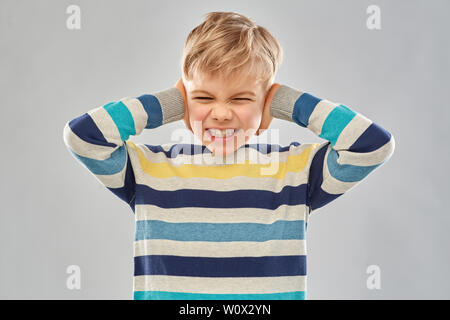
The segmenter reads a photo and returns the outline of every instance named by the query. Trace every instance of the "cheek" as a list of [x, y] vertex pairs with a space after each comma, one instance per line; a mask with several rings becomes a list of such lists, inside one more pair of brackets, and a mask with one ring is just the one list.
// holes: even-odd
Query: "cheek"
[[193, 132], [196, 137], [202, 141], [203, 141], [204, 137], [203, 129], [203, 124], [209, 112], [208, 108], [204, 108], [203, 106], [199, 107], [191, 106], [193, 107], [189, 107], [189, 121]]
[[251, 128], [257, 129], [259, 127], [262, 115], [259, 109], [253, 108], [249, 108], [244, 110], [243, 110], [236, 113], [237, 114], [239, 118], [241, 123], [246, 129]]
[[191, 125], [192, 129], [193, 128], [195, 123], [199, 124], [200, 126], [207, 116], [208, 112], [208, 109], [206, 108], [191, 107], [189, 110], [189, 117]]

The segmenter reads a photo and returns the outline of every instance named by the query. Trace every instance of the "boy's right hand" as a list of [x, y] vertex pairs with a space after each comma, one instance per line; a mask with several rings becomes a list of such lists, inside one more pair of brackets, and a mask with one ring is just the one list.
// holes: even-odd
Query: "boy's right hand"
[[189, 130], [193, 132], [193, 131], [190, 124], [189, 115], [188, 109], [187, 96], [184, 84], [182, 78], [181, 78], [176, 82], [177, 83], [173, 86], [178, 89], [180, 93], [183, 98], [184, 106], [185, 109], [183, 121], [184, 121], [186, 126]]

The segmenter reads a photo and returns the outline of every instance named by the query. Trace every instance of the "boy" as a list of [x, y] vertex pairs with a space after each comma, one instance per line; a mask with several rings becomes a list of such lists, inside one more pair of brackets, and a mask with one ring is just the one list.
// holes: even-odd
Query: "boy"
[[[340, 196], [389, 159], [394, 149], [394, 138], [390, 133], [362, 115], [345, 106], [272, 82], [283, 57], [281, 47], [268, 31], [242, 15], [231, 12], [210, 12], [202, 24], [192, 30], [186, 41], [182, 61], [182, 77], [175, 86], [160, 92], [108, 103], [68, 122], [64, 129], [64, 140], [70, 152], [105, 186], [129, 205], [135, 214], [134, 269], [134, 299], [306, 299], [306, 250], [305, 235], [309, 214]], [[295, 142], [283, 147], [277, 144], [247, 144], [248, 138], [268, 128], [273, 117], [293, 122], [310, 130], [327, 141], [323, 143], [302, 144]], [[183, 120], [190, 131], [201, 141], [201, 145], [186, 144], [147, 145], [130, 142], [129, 137], [177, 120]], [[234, 156], [241, 159], [244, 154], [245, 160], [236, 162]], [[274, 165], [276, 170], [263, 170]]]

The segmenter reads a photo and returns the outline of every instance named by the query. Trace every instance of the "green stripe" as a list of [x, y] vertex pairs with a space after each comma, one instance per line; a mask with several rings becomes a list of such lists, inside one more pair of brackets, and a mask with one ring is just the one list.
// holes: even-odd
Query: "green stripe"
[[134, 120], [131, 113], [127, 107], [120, 101], [116, 102], [112, 102], [105, 105], [103, 107], [108, 113], [111, 117], [118, 129], [121, 137], [122, 141], [127, 141], [130, 135], [136, 135], [136, 131], [135, 127]]
[[190, 293], [177, 292], [157, 291], [134, 291], [134, 300], [306, 300], [306, 292], [302, 291], [277, 293], [259, 294], [212, 294]]
[[331, 142], [332, 146], [335, 145], [340, 134], [343, 130], [348, 124], [356, 115], [354, 111], [343, 105], [339, 105], [334, 108], [328, 115], [323, 124], [321, 133], [320, 133], [319, 137], [323, 138]]

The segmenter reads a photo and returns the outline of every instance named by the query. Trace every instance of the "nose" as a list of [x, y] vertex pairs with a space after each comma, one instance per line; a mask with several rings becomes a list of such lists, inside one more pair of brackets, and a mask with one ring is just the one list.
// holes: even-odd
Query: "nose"
[[216, 104], [218, 105], [213, 106], [211, 112], [211, 117], [216, 120], [219, 121], [223, 121], [232, 119], [232, 111], [228, 107], [221, 104]]

